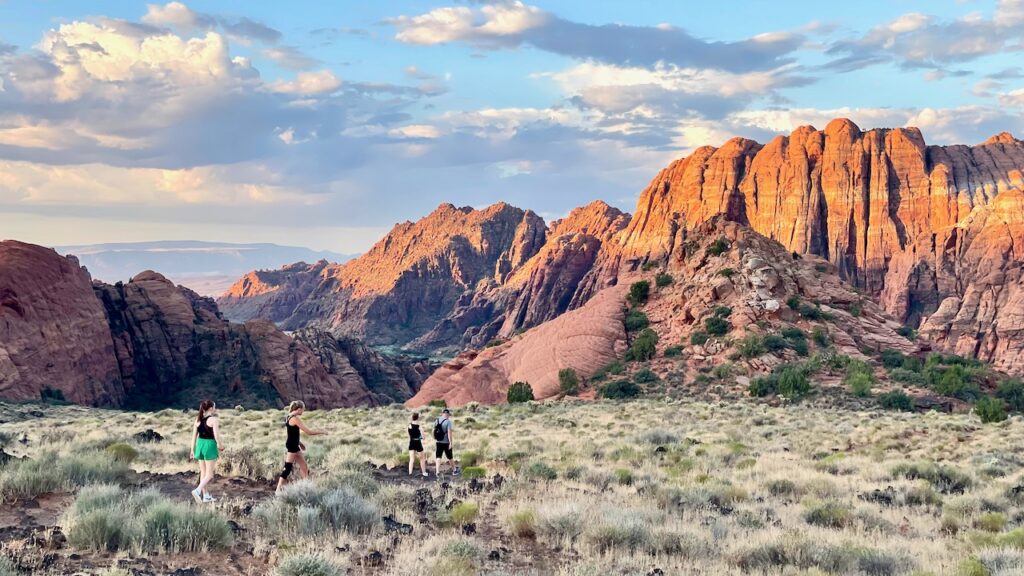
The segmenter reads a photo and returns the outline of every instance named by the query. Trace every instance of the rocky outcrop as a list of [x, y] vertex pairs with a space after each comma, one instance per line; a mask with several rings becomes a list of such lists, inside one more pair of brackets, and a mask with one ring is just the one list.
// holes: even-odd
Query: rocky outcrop
[[559, 395], [558, 371], [564, 368], [574, 368], [582, 377], [588, 377], [623, 354], [626, 347], [626, 335], [623, 322], [625, 288], [615, 287], [602, 292], [583, 307], [564, 314], [500, 345], [488, 348], [478, 353], [468, 352], [439, 368], [423, 385], [419, 393], [407, 402], [408, 407], [421, 406], [432, 400], [443, 399], [452, 407], [473, 401], [485, 403], [504, 403], [509, 386], [516, 381], [529, 382], [538, 400]]
[[[76, 260], [37, 246], [7, 241], [0, 246], [0, 399], [27, 400], [59, 395], [73, 402], [91, 405], [149, 407], [195, 404], [202, 397], [214, 398], [221, 403], [268, 407], [299, 398], [312, 408], [379, 404], [410, 398], [430, 370], [429, 364], [393, 360], [353, 342], [320, 347], [315, 340], [294, 339], [265, 319], [235, 325], [222, 318], [214, 301], [174, 284], [158, 273], [146, 270], [127, 283], [107, 284], [93, 281]], [[369, 378], [375, 390], [366, 385]]]
[[15, 241], [2, 241], [0, 245], [0, 398], [15, 400], [39, 399], [44, 390], [59, 391], [67, 400], [88, 405], [118, 405], [125, 400], [125, 392], [114, 353], [114, 346], [101, 303], [93, 296], [90, 276], [73, 257], [62, 257], [52, 250]]
[[220, 307], [228, 319], [238, 321], [259, 318], [280, 322], [287, 319], [319, 283], [324, 272], [330, 265], [326, 260], [321, 260], [311, 265], [301, 262], [287, 265], [277, 270], [259, 270], [248, 273], [232, 285], [219, 299]]

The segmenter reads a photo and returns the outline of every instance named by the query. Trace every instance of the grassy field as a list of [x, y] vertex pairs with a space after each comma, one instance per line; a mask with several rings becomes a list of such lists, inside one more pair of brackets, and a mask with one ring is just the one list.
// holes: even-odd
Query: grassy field
[[[43, 415], [25, 416], [28, 407], [4, 407], [0, 432], [6, 451], [32, 460], [13, 460], [0, 470], [0, 492], [17, 507], [50, 491], [70, 494], [57, 522], [69, 539], [61, 554], [82, 553], [98, 566], [117, 565], [119, 558], [158, 555], [169, 562], [250, 553], [257, 563], [230, 573], [327, 574], [753, 574], [988, 575], [1024, 573], [1024, 493], [1021, 464], [1024, 421], [1019, 415], [997, 424], [982, 424], [975, 415], [846, 410], [812, 402], [774, 407], [748, 400], [721, 404], [681, 400], [639, 400], [630, 402], [572, 402], [493, 407], [470, 406], [456, 410], [456, 452], [468, 474], [441, 482], [374, 470], [404, 464], [407, 412], [399, 407], [308, 412], [306, 422], [330, 435], [306, 440], [313, 478], [274, 498], [268, 481], [249, 482], [246, 492], [222, 481], [211, 488], [221, 501], [201, 509], [189, 503], [186, 482], [180, 492], [132, 484], [133, 475], [148, 472], [161, 479], [190, 469], [187, 457], [192, 415], [176, 411], [129, 413], [72, 407], [37, 408]], [[251, 480], [269, 479], [278, 471], [283, 452], [282, 412], [221, 409], [226, 448], [219, 472]], [[154, 429], [166, 438], [157, 443], [133, 440], [134, 433]], [[5, 541], [4, 554], [25, 565], [17, 546]], [[416, 510], [425, 488], [434, 504]], [[411, 533], [395, 530], [392, 522], [410, 526]], [[230, 520], [244, 529], [224, 531]]]

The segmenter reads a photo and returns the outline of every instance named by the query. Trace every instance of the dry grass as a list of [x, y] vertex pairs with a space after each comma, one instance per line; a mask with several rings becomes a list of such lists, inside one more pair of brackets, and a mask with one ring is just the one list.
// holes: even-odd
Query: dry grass
[[[1024, 421], [1018, 415], [1001, 424], [983, 425], [971, 415], [847, 411], [808, 404], [776, 408], [748, 401], [730, 403], [643, 400], [632, 402], [576, 402], [456, 409], [456, 452], [491, 476], [498, 472], [509, 479], [501, 490], [466, 499], [464, 504], [431, 517], [433, 529], [419, 529], [394, 547], [377, 518], [382, 514], [415, 525], [411, 487], [380, 485], [367, 477], [364, 461], [395, 466], [405, 449], [407, 412], [399, 407], [308, 412], [305, 421], [331, 435], [306, 440], [314, 485], [293, 487], [288, 498], [272, 500], [255, 513], [256, 554], [268, 553], [283, 568], [323, 564], [358, 570], [352, 558], [366, 551], [392, 549], [381, 573], [409, 575], [498, 573], [633, 574], [659, 568], [667, 574], [951, 574], [981, 565], [983, 574], [1015, 574], [1024, 563], [1024, 493], [1013, 492], [1022, 480]], [[117, 442], [129, 445], [138, 453], [130, 465], [136, 470], [171, 473], [186, 469], [191, 417], [178, 411], [122, 413], [66, 407], [48, 409], [43, 418], [0, 425], [0, 434], [28, 435], [28, 444], [10, 443], [8, 452], [60, 459], [87, 451], [98, 455]], [[222, 468], [239, 475], [273, 475], [284, 453], [280, 413], [226, 410], [221, 413], [226, 448]], [[516, 570], [496, 570], [487, 553], [504, 545], [514, 550]], [[130, 435], [151, 427], [168, 438], [162, 443], [137, 443]], [[463, 536], [463, 526], [475, 522], [480, 530]], [[313, 557], [283, 562], [296, 553], [312, 553]]]

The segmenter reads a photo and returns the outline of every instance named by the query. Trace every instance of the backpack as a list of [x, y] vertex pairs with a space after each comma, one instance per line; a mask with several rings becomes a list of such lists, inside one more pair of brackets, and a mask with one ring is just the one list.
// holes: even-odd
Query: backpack
[[438, 419], [435, 423], [433, 434], [434, 438], [436, 442], [445, 443], [448, 441], [447, 432], [443, 425], [444, 420]]

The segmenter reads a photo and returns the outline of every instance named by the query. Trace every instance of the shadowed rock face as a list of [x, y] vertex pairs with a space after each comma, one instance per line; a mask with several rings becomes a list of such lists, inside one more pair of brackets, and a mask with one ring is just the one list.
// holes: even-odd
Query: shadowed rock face
[[[420, 222], [399, 225], [366, 256], [318, 275], [311, 272], [301, 290], [281, 281], [266, 288], [287, 302], [302, 301], [284, 321], [287, 327], [318, 326], [335, 332], [423, 350], [457, 350], [466, 346], [481, 347], [494, 338], [506, 338], [584, 305], [593, 296], [649, 262], [659, 264], [676, 250], [684, 233], [717, 216], [746, 225], [790, 251], [818, 256], [832, 264], [840, 277], [870, 295], [898, 319], [935, 336], [942, 346], [1008, 366], [1018, 357], [1022, 339], [1015, 320], [1019, 303], [1014, 289], [996, 290], [1014, 282], [1023, 253], [1014, 245], [1015, 224], [1003, 222], [1023, 203], [1017, 191], [1024, 186], [1024, 143], [1004, 133], [975, 146], [928, 146], [917, 128], [862, 130], [849, 120], [837, 118], [820, 131], [807, 125], [763, 144], [736, 137], [719, 148], [703, 147], [663, 169], [641, 194], [633, 218], [601, 203], [588, 205], [546, 228], [537, 216], [500, 204], [481, 211], [443, 206]], [[233, 318], [256, 313], [243, 304], [245, 287], [238, 285], [220, 302]], [[965, 322], [976, 312], [981, 319], [969, 326]]]
[[[326, 353], [316, 340], [295, 340], [266, 320], [253, 320], [242, 325], [229, 323], [220, 316], [216, 303], [147, 270], [127, 283], [111, 285], [93, 281], [76, 260], [37, 246], [9, 241], [0, 243], [0, 400], [38, 400], [46, 389], [58, 390], [70, 401], [89, 405], [145, 407], [194, 404], [203, 398], [212, 398], [223, 404], [243, 403], [250, 406], [276, 406], [298, 398], [311, 407], [371, 405], [409, 398], [425, 378], [429, 366], [395, 362], [350, 343], [359, 371], [340, 362], [347, 349], [331, 345], [335, 363], [326, 364], [320, 360]], [[364, 374], [370, 375], [378, 391], [370, 392]]]

